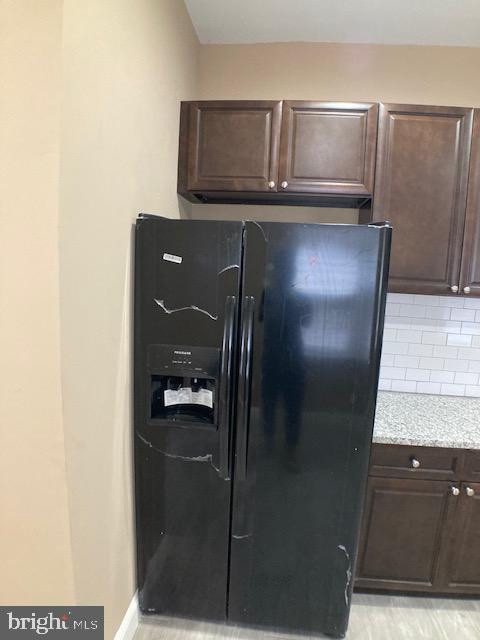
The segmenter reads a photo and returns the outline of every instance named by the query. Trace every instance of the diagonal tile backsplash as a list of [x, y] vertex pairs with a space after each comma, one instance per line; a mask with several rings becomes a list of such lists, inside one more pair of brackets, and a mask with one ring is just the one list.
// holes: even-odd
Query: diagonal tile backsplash
[[450, 297], [390, 293], [387, 297], [386, 315], [380, 375], [379, 389], [406, 392], [480, 397], [480, 299], [456, 296]]

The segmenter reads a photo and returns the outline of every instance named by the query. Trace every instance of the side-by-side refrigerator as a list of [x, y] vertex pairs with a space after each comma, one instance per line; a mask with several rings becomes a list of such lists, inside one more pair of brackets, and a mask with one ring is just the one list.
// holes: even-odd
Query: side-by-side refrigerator
[[141, 611], [159, 614], [342, 637], [347, 629], [361, 512], [365, 489], [375, 410], [391, 233], [388, 225], [341, 225], [175, 220], [141, 214], [136, 223], [135, 318], [135, 403], [134, 428], [138, 585]]

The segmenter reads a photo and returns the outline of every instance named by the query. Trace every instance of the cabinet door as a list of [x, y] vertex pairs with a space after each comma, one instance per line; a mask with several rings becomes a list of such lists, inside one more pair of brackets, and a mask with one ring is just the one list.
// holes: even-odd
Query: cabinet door
[[480, 546], [479, 542], [480, 524], [480, 483], [462, 483], [460, 497], [456, 501], [456, 508], [449, 521], [449, 543], [445, 547], [441, 557], [439, 577], [439, 591], [454, 592], [465, 594], [480, 594]]
[[382, 104], [380, 108], [379, 131], [373, 216], [375, 220], [390, 220], [393, 226], [389, 290], [400, 292], [442, 294], [451, 292], [451, 287], [459, 284], [460, 267], [466, 202], [469, 156], [473, 109], [387, 104]]
[[450, 483], [444, 481], [414, 480], [374, 477], [369, 478], [357, 568], [356, 586], [380, 589], [414, 591], [431, 591], [435, 582], [438, 558], [444, 531], [444, 522], [451, 503]]
[[278, 171], [278, 149], [281, 115], [281, 102], [253, 101], [210, 101], [189, 103], [188, 148], [188, 169], [187, 186], [188, 190], [249, 191], [265, 192], [270, 190], [269, 181], [276, 182]]
[[371, 194], [373, 190], [378, 108], [376, 104], [285, 101], [283, 107], [279, 173], [279, 190], [292, 192], [346, 194]]
[[469, 295], [480, 296], [480, 110], [476, 109], [474, 117], [468, 191], [466, 216], [464, 237], [460, 286], [461, 292]]

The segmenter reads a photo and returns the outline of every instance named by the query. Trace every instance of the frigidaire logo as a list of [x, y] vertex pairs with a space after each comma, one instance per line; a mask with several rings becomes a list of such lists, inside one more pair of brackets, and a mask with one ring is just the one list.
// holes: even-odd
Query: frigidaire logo
[[0, 638], [10, 637], [20, 640], [42, 636], [54, 636], [55, 640], [61, 640], [71, 638], [73, 634], [80, 639], [86, 636], [91, 640], [103, 640], [104, 616], [103, 606], [76, 606], [72, 607], [0, 607]]
[[174, 350], [174, 354], [181, 355], [192, 355], [192, 352], [190, 351]]

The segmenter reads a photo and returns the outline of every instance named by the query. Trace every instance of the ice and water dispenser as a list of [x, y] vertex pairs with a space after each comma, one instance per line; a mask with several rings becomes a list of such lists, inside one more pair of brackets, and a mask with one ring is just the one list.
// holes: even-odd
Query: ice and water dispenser
[[195, 426], [216, 427], [218, 409], [217, 404], [219, 380], [220, 350], [216, 348], [176, 345], [150, 345], [148, 352], [148, 365], [150, 388], [148, 414], [150, 424], [162, 423], [179, 426]]

